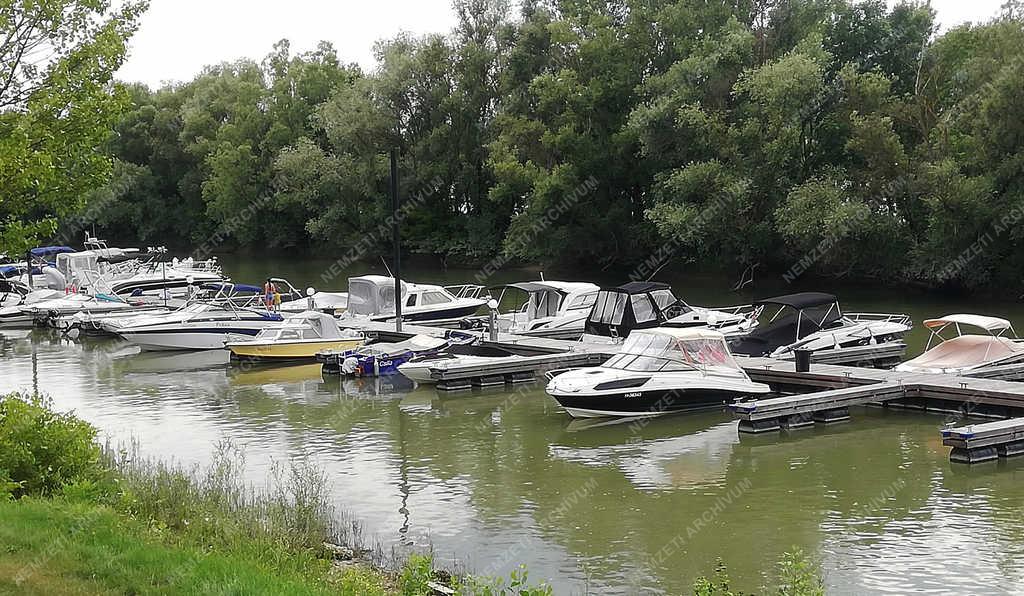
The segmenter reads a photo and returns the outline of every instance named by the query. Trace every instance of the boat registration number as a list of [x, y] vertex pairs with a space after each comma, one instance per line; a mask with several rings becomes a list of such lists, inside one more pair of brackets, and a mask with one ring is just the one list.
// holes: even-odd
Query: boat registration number
[[637, 398], [642, 397], [643, 393], [641, 392], [633, 392], [624, 394], [625, 399], [626, 398]]

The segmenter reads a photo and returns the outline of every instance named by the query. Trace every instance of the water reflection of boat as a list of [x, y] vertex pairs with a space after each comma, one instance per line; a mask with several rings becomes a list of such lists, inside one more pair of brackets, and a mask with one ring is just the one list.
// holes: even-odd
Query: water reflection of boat
[[229, 382], [233, 385], [260, 385], [280, 383], [299, 383], [307, 381], [322, 381], [321, 364], [308, 364], [295, 366], [255, 365], [234, 366], [228, 369]]
[[650, 489], [707, 487], [723, 485], [734, 446], [739, 442], [734, 422], [726, 421], [680, 436], [665, 436], [682, 431], [677, 427], [672, 431], [668, 426], [649, 428], [636, 424], [619, 425], [617, 429], [590, 427], [591, 440], [587, 441], [584, 433], [574, 432], [572, 436], [574, 445], [553, 445], [550, 449], [551, 455], [560, 460], [588, 466], [604, 467], [614, 464], [635, 487]]
[[223, 351], [177, 352], [132, 351], [116, 357], [116, 361], [123, 372], [132, 373], [162, 373], [195, 371], [226, 367], [228, 363], [228, 354]]
[[341, 379], [341, 386], [345, 394], [351, 396], [370, 397], [393, 396], [412, 391], [418, 387], [415, 382], [401, 375], [383, 377], [358, 377]]

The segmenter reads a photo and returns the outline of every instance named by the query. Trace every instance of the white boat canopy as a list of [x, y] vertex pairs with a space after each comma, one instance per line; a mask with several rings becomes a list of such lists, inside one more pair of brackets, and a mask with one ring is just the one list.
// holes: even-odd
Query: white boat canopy
[[929, 329], [935, 330], [944, 328], [950, 325], [967, 325], [983, 329], [991, 333], [1001, 332], [1012, 328], [1012, 324], [1008, 320], [1000, 318], [969, 314], [951, 314], [935, 319], [924, 320], [924, 326]]
[[742, 370], [730, 353], [723, 334], [706, 328], [653, 328], [634, 331], [627, 337], [620, 352], [603, 365], [604, 367], [643, 372], [666, 372], [690, 369], [723, 368]]
[[348, 337], [341, 332], [336, 319], [333, 316], [316, 311], [304, 311], [284, 318], [284, 327], [306, 327], [311, 328], [321, 339], [339, 339]]

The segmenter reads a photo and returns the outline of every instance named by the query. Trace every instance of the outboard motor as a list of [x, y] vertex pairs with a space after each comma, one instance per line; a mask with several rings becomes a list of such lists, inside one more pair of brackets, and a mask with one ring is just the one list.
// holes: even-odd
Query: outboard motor
[[349, 375], [354, 375], [358, 368], [358, 359], [354, 356], [349, 356], [343, 360], [341, 367], [342, 374]]

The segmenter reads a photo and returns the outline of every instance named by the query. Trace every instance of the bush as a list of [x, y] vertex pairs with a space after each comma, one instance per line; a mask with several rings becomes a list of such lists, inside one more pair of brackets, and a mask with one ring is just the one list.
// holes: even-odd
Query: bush
[[50, 401], [42, 397], [14, 393], [0, 396], [0, 498], [19, 498], [25, 495], [50, 496], [61, 491], [71, 483], [90, 482], [99, 477], [102, 469], [100, 448], [95, 441], [97, 431], [93, 426], [71, 414], [52, 412]]

